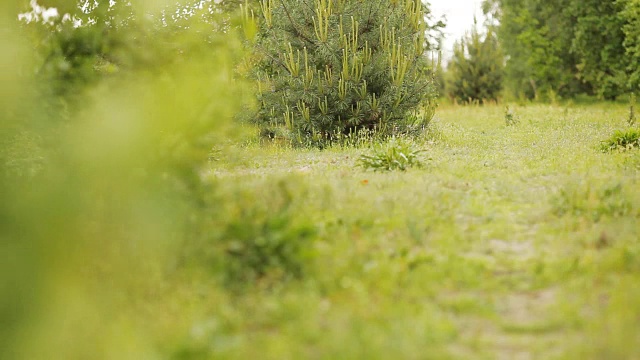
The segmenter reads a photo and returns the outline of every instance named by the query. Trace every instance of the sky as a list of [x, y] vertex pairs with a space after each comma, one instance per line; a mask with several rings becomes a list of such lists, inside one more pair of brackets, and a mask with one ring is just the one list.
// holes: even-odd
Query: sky
[[473, 24], [474, 14], [478, 19], [478, 23], [482, 25], [483, 17], [481, 6], [481, 0], [428, 0], [430, 7], [435, 19], [439, 19], [442, 15], [446, 16], [446, 22], [447, 26], [444, 30], [446, 37], [443, 46], [443, 56], [446, 60], [452, 55], [453, 43], [464, 35], [466, 31], [470, 30]]

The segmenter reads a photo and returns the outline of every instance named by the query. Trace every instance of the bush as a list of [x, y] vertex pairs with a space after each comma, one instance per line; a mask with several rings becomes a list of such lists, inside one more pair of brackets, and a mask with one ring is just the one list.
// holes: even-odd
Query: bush
[[502, 89], [503, 65], [503, 57], [496, 34], [489, 28], [483, 38], [477, 28], [477, 24], [475, 23], [470, 33], [456, 42], [453, 57], [448, 67], [449, 79], [447, 86], [450, 97], [461, 103], [466, 103], [492, 101], [497, 101]]
[[430, 25], [425, 20], [429, 13], [428, 7], [417, 0], [374, 0], [366, 1], [296, 0], [276, 1], [267, 0], [260, 2], [263, 18], [254, 48], [257, 65], [254, 75], [257, 80], [259, 110], [253, 119], [262, 126], [264, 135], [273, 136], [281, 126], [287, 129], [286, 135], [298, 143], [310, 143], [322, 147], [338, 135], [368, 129], [388, 134], [404, 131], [402, 120], [411, 114], [421, 114], [421, 122], [427, 123], [434, 111], [420, 111], [425, 107], [430, 110], [435, 106], [436, 90], [431, 63], [424, 54], [431, 47], [424, 33], [437, 28], [443, 24]]
[[602, 152], [620, 151], [625, 151], [636, 148], [640, 148], [640, 130], [633, 128], [625, 131], [617, 131], [608, 139], [602, 142], [601, 147]]
[[[36, 75], [43, 98], [49, 98], [54, 112], [62, 104], [65, 109], [69, 107], [72, 112], [86, 105], [88, 92], [108, 79], [121, 79], [144, 73], [162, 72], [169, 66], [188, 61], [194, 56], [199, 56], [205, 51], [214, 51], [220, 45], [219, 34], [226, 31], [228, 19], [218, 14], [217, 5], [188, 1], [164, 6], [163, 16], [138, 16], [138, 11], [145, 11], [153, 2], [88, 1], [58, 0], [69, 4], [68, 12], [64, 12], [46, 22], [37, 16], [37, 5], [32, 4], [32, 11], [20, 15], [37, 55]], [[66, 114], [68, 119], [74, 115]]]
[[[212, 43], [202, 43], [199, 28], [212, 25], [195, 21], [183, 31], [169, 34], [183, 39], [180, 44], [194, 44], [194, 48], [178, 60], [169, 62], [152, 72], [145, 68], [131, 68], [126, 74], [84, 90], [83, 100], [69, 116], [68, 125], [50, 121], [56, 114], [46, 106], [53, 100], [36, 91], [34, 84], [54, 86], [30, 72], [44, 61], [33, 48], [23, 26], [15, 20], [19, 1], [3, 0], [0, 4], [0, 68], [0, 237], [3, 249], [0, 253], [0, 319], [0, 358], [39, 358], [40, 354], [55, 353], [61, 358], [89, 358], [105, 349], [110, 357], [121, 358], [125, 353], [140, 357], [157, 356], [151, 332], [132, 330], [129, 314], [164, 290], [185, 238], [191, 240], [191, 220], [205, 210], [201, 205], [200, 173], [206, 162], [207, 152], [217, 139], [234, 134], [231, 118], [242, 106], [240, 94], [245, 84], [233, 78], [234, 64], [240, 57], [241, 42], [234, 32], [210, 32]], [[168, 47], [165, 38], [149, 37], [144, 47], [155, 55]], [[85, 68], [82, 52], [69, 52], [68, 62]], [[123, 33], [124, 41], [138, 41], [137, 33]], [[60, 80], [62, 85], [74, 85], [72, 81]]]
[[386, 171], [399, 170], [404, 171], [412, 167], [421, 167], [422, 163], [419, 156], [422, 150], [417, 148], [415, 144], [409, 140], [400, 138], [393, 137], [387, 142], [374, 148], [372, 155], [363, 154], [359, 159], [359, 165], [365, 169], [372, 169], [375, 171]]

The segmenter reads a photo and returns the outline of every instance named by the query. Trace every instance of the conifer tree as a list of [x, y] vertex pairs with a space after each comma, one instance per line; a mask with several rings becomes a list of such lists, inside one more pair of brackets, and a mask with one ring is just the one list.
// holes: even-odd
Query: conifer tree
[[476, 21], [474, 27], [468, 35], [456, 42], [453, 57], [448, 67], [448, 90], [449, 96], [460, 102], [472, 102], [477, 101], [481, 103], [487, 100], [497, 100], [502, 89], [503, 65], [503, 56], [496, 37], [491, 27], [487, 28], [487, 33], [483, 35], [479, 33]]
[[[437, 96], [430, 59], [424, 54], [432, 47], [428, 32], [441, 27], [443, 23], [429, 24], [429, 7], [418, 0], [263, 0], [259, 2], [260, 23], [257, 38], [254, 44], [256, 63], [254, 74], [258, 83], [258, 112], [254, 119], [263, 127], [265, 135], [282, 131], [295, 141], [323, 146], [337, 135], [368, 128], [386, 134], [426, 124], [434, 111], [425, 111], [426, 117], [408, 116], [420, 111], [423, 106], [433, 107]], [[410, 124], [406, 123], [409, 118], [415, 120]]]

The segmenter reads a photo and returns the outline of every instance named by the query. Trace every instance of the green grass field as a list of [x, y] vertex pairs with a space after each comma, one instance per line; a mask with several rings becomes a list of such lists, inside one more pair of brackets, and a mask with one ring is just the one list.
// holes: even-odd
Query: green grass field
[[[190, 243], [194, 251], [182, 249], [167, 270], [144, 270], [144, 260], [134, 268], [125, 267], [114, 281], [97, 271], [80, 277], [61, 270], [53, 277], [56, 285], [47, 290], [37, 327], [26, 337], [27, 358], [45, 358], [53, 352], [64, 358], [96, 358], [256, 359], [640, 359], [640, 151], [602, 153], [600, 144], [616, 130], [626, 128], [627, 109], [624, 105], [598, 104], [578, 106], [530, 105], [512, 108], [518, 124], [507, 126], [503, 106], [440, 107], [428, 133], [414, 141], [424, 166], [403, 171], [377, 172], [358, 167], [360, 155], [372, 153], [368, 146], [309, 150], [296, 149], [276, 144], [231, 145], [222, 149], [202, 175], [211, 186], [211, 198], [220, 200], [209, 222], [200, 223], [203, 232], [226, 242]], [[101, 252], [94, 259], [114, 259]]]
[[[424, 167], [403, 172], [373, 172], [357, 167], [358, 157], [369, 149], [294, 150], [276, 146], [246, 146], [217, 162], [206, 177], [231, 188], [251, 189], [253, 201], [267, 207], [277, 201], [278, 182], [292, 195], [289, 221], [309, 221], [318, 231], [302, 280], [282, 283], [263, 280], [258, 287], [234, 294], [209, 290], [191, 307], [198, 314], [184, 326], [200, 328], [199, 338], [189, 340], [185, 354], [198, 349], [214, 358], [441, 359], [640, 359], [640, 182], [640, 154], [636, 151], [601, 153], [600, 142], [625, 125], [626, 107], [613, 105], [567, 106], [531, 105], [514, 109], [519, 124], [506, 127], [503, 107], [440, 107], [429, 134], [415, 142], [423, 151]], [[198, 291], [180, 282], [179, 291]], [[184, 316], [179, 310], [166, 326]]]

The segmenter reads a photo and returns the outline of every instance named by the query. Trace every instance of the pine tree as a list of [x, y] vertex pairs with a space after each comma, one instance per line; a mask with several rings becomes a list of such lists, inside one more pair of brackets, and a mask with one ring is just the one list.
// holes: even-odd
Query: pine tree
[[456, 42], [453, 57], [448, 66], [448, 95], [460, 102], [483, 102], [489, 100], [497, 101], [502, 89], [503, 65], [504, 60], [497, 39], [491, 27], [487, 28], [487, 33], [482, 37], [477, 28], [477, 22], [474, 21], [474, 27], [468, 35]]
[[[258, 99], [259, 109], [255, 119], [263, 128], [266, 135], [282, 131], [295, 141], [323, 146], [337, 135], [365, 129], [376, 130], [384, 135], [427, 123], [432, 115], [427, 115], [415, 123], [416, 117], [408, 115], [419, 112], [423, 106], [433, 107], [437, 96], [430, 59], [424, 53], [432, 47], [426, 33], [443, 25], [429, 25], [429, 7], [418, 0], [261, 0], [259, 10], [261, 17], [257, 38], [254, 44], [256, 63], [254, 74], [258, 83]], [[409, 124], [407, 119], [413, 119], [414, 123]]]

